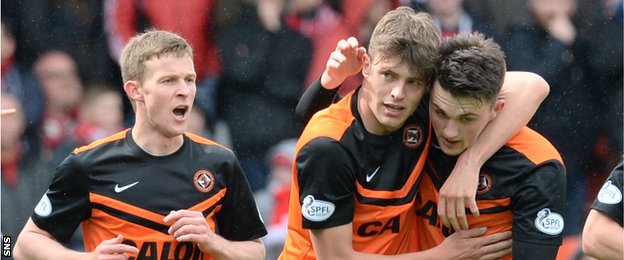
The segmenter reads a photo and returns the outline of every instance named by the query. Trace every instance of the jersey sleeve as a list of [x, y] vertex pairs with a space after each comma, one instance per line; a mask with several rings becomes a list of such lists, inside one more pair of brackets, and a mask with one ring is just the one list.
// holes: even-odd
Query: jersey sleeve
[[591, 207], [593, 209], [603, 212], [609, 216], [621, 226], [623, 226], [623, 211], [624, 211], [622, 198], [623, 192], [623, 163], [621, 159], [618, 164], [611, 173], [607, 180], [605, 181]]
[[299, 192], [299, 201], [301, 205], [302, 226], [307, 229], [318, 229], [329, 228], [349, 223], [353, 221], [354, 207], [355, 173], [353, 166], [349, 164], [352, 160], [344, 149], [334, 140], [321, 137], [313, 140], [302, 147], [296, 158], [297, 176]]
[[337, 95], [339, 87], [331, 90], [328, 90], [322, 87], [319, 80], [316, 80], [308, 87], [302, 96], [298, 103], [295, 111], [298, 118], [305, 124], [308, 122], [315, 113], [325, 108], [329, 107], [332, 103], [334, 101], [341, 98]]
[[223, 200], [220, 211], [216, 214], [217, 222], [217, 232], [226, 239], [233, 241], [246, 241], [260, 238], [266, 235], [267, 231], [261, 218], [253, 197], [250, 187], [246, 178], [237, 159], [233, 159], [228, 169], [231, 174], [224, 175], [229, 177], [227, 181], [227, 192]]
[[[515, 191], [512, 196], [513, 228], [513, 234], [514, 248], [513, 252], [515, 258], [516, 254], [515, 246], [517, 241], [527, 242], [524, 249], [527, 249], [526, 245], [535, 245], [535, 248], [528, 247], [528, 249], [538, 251], [544, 249], [556, 251], [562, 240], [562, 233], [564, 226], [564, 214], [566, 187], [565, 170], [563, 166], [559, 161], [551, 160], [538, 165], [525, 175], [527, 177], [519, 181], [521, 182]], [[541, 247], [544, 245], [553, 245], [556, 247]]]
[[52, 182], [48, 190], [43, 196], [35, 208], [32, 218], [33, 222], [40, 228], [48, 232], [57, 240], [64, 243], [68, 242], [81, 221], [87, 219], [90, 215], [91, 210], [89, 200], [87, 179], [79, 159], [72, 152], [57, 168]]

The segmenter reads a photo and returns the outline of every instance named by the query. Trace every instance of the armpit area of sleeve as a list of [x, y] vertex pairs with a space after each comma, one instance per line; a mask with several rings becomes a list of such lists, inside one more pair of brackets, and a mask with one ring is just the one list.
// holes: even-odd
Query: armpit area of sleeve
[[298, 198], [301, 206], [302, 222], [304, 228], [311, 229], [317, 229], [328, 228], [342, 225], [352, 222], [354, 209], [355, 174], [355, 164], [347, 152], [337, 141], [327, 138], [317, 138], [305, 145], [298, 154], [296, 159], [297, 183], [299, 190]]

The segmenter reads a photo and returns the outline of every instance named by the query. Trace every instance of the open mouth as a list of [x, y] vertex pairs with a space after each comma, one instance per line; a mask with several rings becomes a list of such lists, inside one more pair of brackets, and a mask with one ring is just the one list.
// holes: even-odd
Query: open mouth
[[388, 104], [384, 104], [384, 105], [389, 113], [393, 115], [400, 114], [404, 109], [404, 107], [396, 105]]
[[180, 106], [179, 106], [175, 108], [174, 107], [173, 113], [176, 118], [180, 119], [184, 119], [189, 109], [189, 107], [184, 105]]

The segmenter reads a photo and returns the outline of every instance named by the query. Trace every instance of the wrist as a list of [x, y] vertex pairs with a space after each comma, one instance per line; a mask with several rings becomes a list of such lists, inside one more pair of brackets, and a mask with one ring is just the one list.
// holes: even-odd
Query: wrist
[[487, 157], [479, 150], [481, 149], [476, 149], [477, 145], [470, 147], [463, 152], [458, 158], [457, 164], [465, 167], [468, 166], [480, 168], [485, 162], [489, 157]]
[[329, 75], [329, 74], [326, 69], [321, 76], [320, 81], [321, 85], [324, 89], [331, 90], [335, 89], [336, 88], [342, 84], [342, 81], [344, 81], [344, 79], [340, 80], [341, 79], [336, 79]]

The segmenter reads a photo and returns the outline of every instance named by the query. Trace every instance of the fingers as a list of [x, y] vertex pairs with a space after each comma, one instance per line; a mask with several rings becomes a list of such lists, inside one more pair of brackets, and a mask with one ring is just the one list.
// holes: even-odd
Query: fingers
[[101, 245], [105, 245], [120, 244], [122, 241], [123, 243], [123, 237], [122, 235], [118, 235], [117, 237], [111, 239], [105, 240], [100, 243]]
[[481, 250], [484, 255], [479, 259], [499, 259], [502, 257], [511, 253], [512, 249], [513, 240], [512, 239], [508, 239], [502, 241], [485, 246], [481, 248]]
[[123, 235], [118, 235], [117, 237], [110, 239], [102, 241], [98, 246], [95, 253], [99, 254], [102, 259], [127, 259], [128, 257], [126, 253], [134, 254], [138, 254], [139, 252], [138, 248], [126, 244], [122, 244], [123, 240]]
[[105, 247], [104, 246], [100, 252], [106, 254], [123, 254], [128, 253], [135, 254], [139, 253], [139, 252], [138, 248], [129, 245], [123, 244], [118, 244], [114, 245], [109, 245]]
[[[466, 212], [465, 205], [463, 200], [457, 200], [456, 211], [456, 221], [458, 224], [459, 229], [454, 229], [457, 230], [467, 230], [468, 228], [468, 222], [466, 216]], [[450, 222], [453, 223], [453, 221]]]
[[444, 226], [445, 226], [448, 228], [452, 227], [450, 225], [450, 223], [447, 214], [446, 202], [446, 198], [440, 196], [438, 207], [437, 212], [438, 210], [438, 215]]
[[181, 236], [188, 234], [206, 234], [209, 229], [208, 225], [205, 218], [202, 213], [197, 211], [180, 210], [178, 211], [173, 211], [168, 215], [164, 218], [164, 222], [175, 222], [168, 228], [168, 233], [172, 235], [177, 239]]
[[485, 236], [482, 237], [484, 246], [485, 245], [487, 245], [500, 242], [505, 240], [509, 240], [511, 237], [511, 231], [507, 231], [505, 232], [497, 233]]
[[[207, 235], [209, 231], [208, 232], [209, 228], [207, 226], [199, 225], [185, 225], [176, 230], [172, 235], [177, 241], [184, 242], [190, 241], [195, 242], [199, 242], [202, 235]], [[194, 239], [192, 240], [187, 240], [189, 239]]]
[[10, 109], [1, 109], [1, 113], [0, 111], [1, 115], [0, 113], [1, 116], [14, 114], [16, 111], [17, 110], [12, 108]]
[[477, 205], [476, 200], [473, 198], [468, 200], [468, 204], [471, 212], [474, 218], [475, 217], [479, 217], [480, 215], [479, 209]]
[[450, 224], [453, 229], [457, 231], [463, 229], [461, 229], [457, 220], [457, 204], [456, 199], [452, 199], [448, 201], [447, 212], [447, 217]]
[[463, 230], [458, 231], [462, 237], [476, 237], [480, 236], [486, 232], [487, 231], [487, 227], [477, 227], [479, 228], [474, 228], [466, 230], [461, 231]]
[[[189, 218], [185, 217], [180, 219], [170, 226], [168, 232], [175, 237], [179, 236], [179, 234], [183, 234], [185, 232], [192, 232], [190, 233], [197, 232], [205, 232], [207, 224], [204, 218]], [[194, 230], [196, 229], [201, 229], [198, 231]]]
[[176, 221], [181, 218], [184, 217], [202, 217], [204, 216], [200, 212], [196, 211], [184, 210], [179, 210], [175, 211], [172, 211], [162, 220], [166, 223]]
[[347, 40], [347, 42], [349, 47], [354, 49], [358, 47], [359, 45], [359, 44], [356, 38], [354, 37], [349, 37]]

